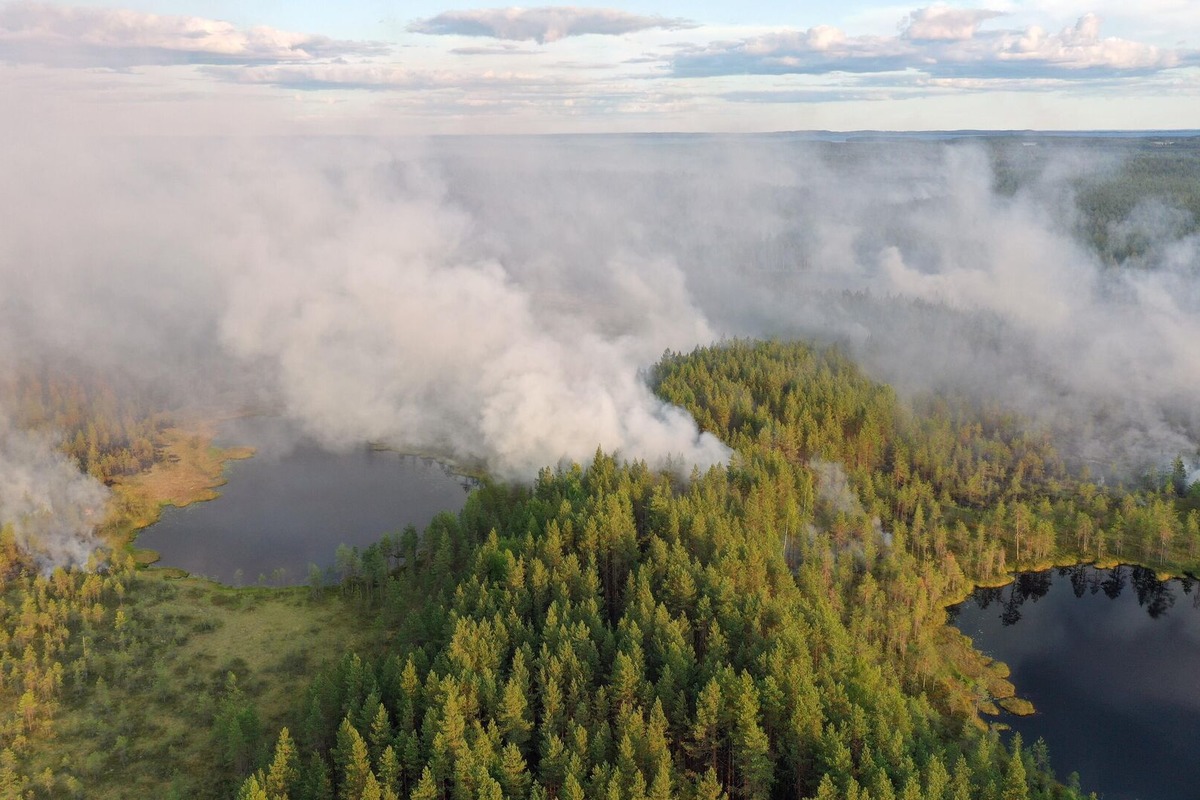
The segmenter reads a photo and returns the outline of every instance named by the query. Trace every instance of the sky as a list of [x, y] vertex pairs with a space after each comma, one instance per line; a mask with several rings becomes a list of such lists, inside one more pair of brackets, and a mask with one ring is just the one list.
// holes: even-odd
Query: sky
[[312, 2], [308, 0], [120, 0], [83, 5], [55, 2], [0, 2], [0, 108], [6, 109], [4, 133], [74, 131], [121, 134], [356, 133], [386, 134], [692, 131], [1042, 129], [1200, 129], [1200, 7], [1191, 0], [985, 0], [924, 6], [873, 0], [798, 2], [625, 1], [592, 6], [493, 6], [462, 2]]

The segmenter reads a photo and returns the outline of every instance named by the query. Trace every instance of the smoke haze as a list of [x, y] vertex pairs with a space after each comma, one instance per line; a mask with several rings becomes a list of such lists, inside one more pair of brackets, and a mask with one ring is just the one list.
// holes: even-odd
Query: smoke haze
[[85, 563], [96, 544], [93, 538], [94, 526], [102, 520], [108, 491], [100, 482], [80, 472], [73, 461], [56, 450], [54, 442], [44, 436], [10, 429], [0, 420], [0, 526], [10, 526], [19, 547], [41, 565], [79, 566]]
[[1107, 231], [1110, 242], [1138, 242], [1137, 254], [1116, 266], [1079, 237], [1078, 180], [1118, 170], [1122, 152], [1062, 146], [1012, 165], [1022, 176], [1015, 189], [1000, 192], [995, 160], [984, 145], [965, 143], [826, 144], [768, 137], [605, 137], [386, 141], [375, 139], [173, 139], [56, 141], [0, 149], [0, 207], [9, 228], [0, 243], [0, 348], [120, 365], [174, 390], [178, 403], [269, 403], [331, 448], [375, 440], [483, 465], [499, 476], [522, 479], [563, 458], [586, 460], [598, 445], [630, 457], [708, 465], [726, 457], [725, 447], [650, 393], [641, 374], [667, 349], [686, 350], [730, 336], [804, 336], [843, 343], [877, 376], [907, 393], [949, 388], [1017, 408], [1058, 433], [1070, 458], [1121, 471], [1194, 455], [1200, 430], [1200, 241], [1189, 213], [1155, 200], [1140, 204]]

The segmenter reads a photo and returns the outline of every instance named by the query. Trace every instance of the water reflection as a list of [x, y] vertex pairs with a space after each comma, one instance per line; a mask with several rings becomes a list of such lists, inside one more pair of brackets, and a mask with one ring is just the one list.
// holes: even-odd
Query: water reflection
[[1155, 797], [1200, 800], [1194, 765], [1200, 738], [1200, 588], [1195, 577], [1163, 582], [1157, 579], [1153, 570], [1128, 565], [1109, 570], [1079, 566], [1017, 576], [1008, 587], [981, 589], [954, 610], [953, 621], [983, 651], [1009, 665], [1019, 694], [1033, 702], [1039, 713], [1023, 718], [1008, 716], [1003, 718], [1030, 743], [1045, 738], [1059, 778], [1078, 771], [1084, 788], [1110, 800], [1148, 800]]
[[[1153, 620], [1168, 612], [1176, 604], [1176, 588], [1192, 598], [1192, 607], [1200, 607], [1200, 593], [1193, 593], [1197, 580], [1191, 576], [1169, 581], [1160, 581], [1153, 570], [1139, 566], [1120, 566], [1107, 570], [1098, 570], [1086, 565], [1078, 565], [1045, 572], [1018, 574], [1012, 583], [1002, 587], [977, 588], [970, 599], [981, 609], [987, 609], [996, 603], [1001, 607], [1000, 620], [1004, 626], [1014, 625], [1022, 619], [1021, 607], [1028, 601], [1036, 602], [1047, 594], [1053, 584], [1054, 575], [1067, 578], [1075, 598], [1081, 598], [1088, 594], [1094, 595], [1101, 591], [1110, 600], [1118, 599], [1127, 585], [1133, 585], [1138, 603]], [[959, 606], [951, 610], [951, 623], [957, 619]]]

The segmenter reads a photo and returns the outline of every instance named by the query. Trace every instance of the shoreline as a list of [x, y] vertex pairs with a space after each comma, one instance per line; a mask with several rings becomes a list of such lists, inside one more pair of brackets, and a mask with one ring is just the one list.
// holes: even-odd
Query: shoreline
[[[978, 660], [983, 671], [999, 679], [995, 684], [985, 681], [989, 694], [987, 700], [976, 704], [976, 718], [985, 724], [1009, 728], [1003, 721], [983, 720], [983, 716], [998, 718], [1004, 713], [1022, 717], [1037, 713], [1036, 707], [1017, 692], [1018, 687], [1010, 679], [1011, 672], [1007, 663], [994, 658], [976, 647], [974, 639], [947, 619], [943, 624], [944, 634], [953, 638], [955, 634], [966, 642]], [[950, 608], [967, 602], [978, 589], [1004, 588], [1015, 582], [1018, 575], [1084, 566], [1100, 570], [1110, 570], [1122, 567], [1138, 567], [1153, 570], [1159, 581], [1179, 580], [1187, 576], [1197, 578], [1188, 569], [1168, 570], [1157, 569], [1133, 560], [1114, 558], [1088, 560], [1061, 558], [1015, 570], [996, 580], [969, 582], [965, 593], [952, 594], [940, 600], [943, 612], [948, 616]], [[1004, 696], [995, 692], [996, 687], [1000, 689]], [[944, 650], [943, 654], [949, 658], [950, 653]], [[976, 681], [984, 676], [978, 674]]]
[[220, 492], [216, 490], [227, 482], [226, 467], [229, 462], [253, 457], [256, 449], [247, 446], [219, 447], [213, 444], [217, 427], [225, 418], [187, 419], [163, 430], [162, 457], [146, 471], [116, 479], [110, 487], [112, 494], [106, 519], [100, 530], [101, 537], [113, 549], [123, 548], [129, 551], [140, 565], [147, 566], [158, 560], [157, 552], [136, 547], [138, 533], [160, 520], [163, 509], [169, 506], [181, 508], [219, 498]]
[[[167, 506], [181, 508], [219, 498], [222, 493], [217, 490], [229, 481], [229, 462], [253, 458], [259, 450], [253, 445], [218, 446], [217, 441], [230, 441], [223, 427], [227, 422], [257, 417], [265, 419], [280, 418], [277, 414], [250, 411], [241, 413], [182, 414], [160, 433], [159, 459], [147, 471], [113, 480], [107, 517], [99, 531], [100, 538], [111, 548], [124, 550], [138, 566], [171, 573], [172, 578], [198, 577], [177, 568], [156, 566], [162, 557], [155, 549], [138, 546], [141, 533], [159, 521]], [[391, 447], [379, 442], [367, 442], [363, 445], [372, 451], [431, 462], [469, 492], [478, 487], [486, 478], [485, 470], [470, 468], [433, 453]], [[231, 440], [255, 440], [253, 436], [236, 437]]]

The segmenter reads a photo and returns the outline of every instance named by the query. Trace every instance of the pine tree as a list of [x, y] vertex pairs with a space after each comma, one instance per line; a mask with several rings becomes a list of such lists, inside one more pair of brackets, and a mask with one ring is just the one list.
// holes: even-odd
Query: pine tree
[[950, 776], [939, 756], [933, 755], [925, 767], [925, 784], [924, 797], [928, 800], [943, 800], [950, 784]]
[[499, 779], [506, 795], [515, 800], [525, 797], [530, 785], [530, 780], [525, 759], [516, 745], [510, 742], [504, 746], [501, 756], [500, 771]]
[[388, 745], [384, 749], [378, 761], [378, 778], [382, 788], [385, 792], [389, 790], [397, 793], [400, 789], [400, 783], [402, 772], [399, 760], [392, 745]]
[[1003, 800], [1029, 800], [1029, 794], [1027, 782], [1027, 775], [1021, 750], [1022, 744], [1020, 734], [1015, 734], [1012, 743], [1012, 751], [1007, 766], [1004, 779], [1004, 785]]
[[814, 800], [838, 800], [838, 792], [830, 776], [827, 774], [823, 776], [818, 788], [818, 791]]
[[710, 767], [699, 781], [695, 789], [695, 800], [728, 800], [728, 797], [717, 778], [716, 770]]
[[578, 780], [574, 774], [568, 774], [563, 783], [559, 796], [560, 800], [584, 800], [585, 796], [584, 791]]
[[424, 769], [421, 777], [411, 796], [411, 800], [440, 800], [441, 794], [436, 781], [431, 770], [427, 765]]
[[26, 781], [21, 775], [18, 768], [16, 755], [11, 748], [5, 748], [0, 754], [0, 800], [21, 800], [24, 793]]
[[372, 720], [369, 733], [370, 753], [372, 762], [378, 764], [384, 749], [389, 746], [393, 736], [392, 728], [388, 713], [383, 703], [379, 702]]
[[668, 756], [660, 760], [659, 765], [656, 771], [648, 792], [648, 800], [673, 800], [674, 796], [671, 777], [670, 760]]
[[334, 757], [339, 779], [338, 800], [358, 800], [364, 789], [371, 772], [368, 748], [366, 743], [347, 718], [343, 719], [337, 734], [337, 745]]
[[250, 776], [242, 785], [237, 795], [237, 800], [269, 800], [267, 792], [260, 782], [258, 773]]
[[960, 755], [955, 765], [953, 775], [952, 792], [951, 796], [952, 800], [972, 800], [973, 794], [970, 777], [970, 769], [967, 761], [965, 757]]
[[369, 770], [361, 793], [355, 797], [355, 800], [382, 800], [382, 792], [379, 784], [375, 776]]
[[272, 762], [268, 770], [264, 788], [270, 800], [287, 800], [296, 796], [295, 791], [298, 785], [299, 772], [298, 765], [298, 755], [288, 729], [284, 727], [281, 731], [276, 745]]
[[[498, 713], [499, 730], [506, 740], [514, 744], [523, 751], [528, 744], [533, 725], [529, 717], [529, 706], [526, 694], [528, 690], [527, 686], [522, 686], [517, 678], [512, 677], [505, 684]], [[517, 658], [522, 658], [518, 651]]]
[[309, 755], [300, 774], [298, 797], [294, 800], [334, 800], [334, 795], [327, 765], [319, 753], [313, 751]]
[[697, 700], [696, 710], [691, 732], [690, 750], [694, 756], [700, 758], [710, 767], [715, 767], [719, 742], [719, 722], [721, 707], [721, 693], [719, 683], [713, 678], [708, 681]]
[[770, 756], [770, 742], [759, 723], [759, 711], [757, 691], [749, 674], [743, 673], [740, 680], [741, 684], [735, 703], [733, 740], [734, 762], [741, 776], [742, 796], [748, 800], [769, 797], [773, 773], [773, 766]]

